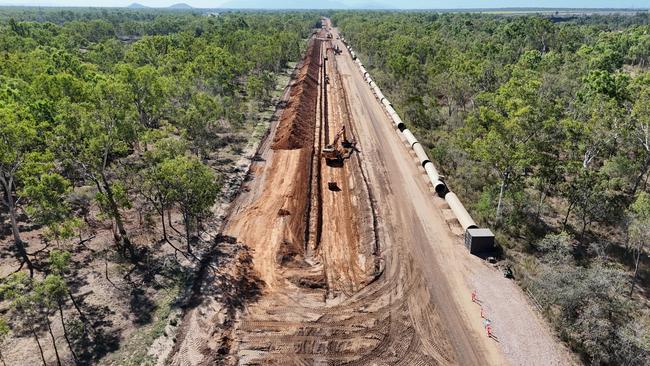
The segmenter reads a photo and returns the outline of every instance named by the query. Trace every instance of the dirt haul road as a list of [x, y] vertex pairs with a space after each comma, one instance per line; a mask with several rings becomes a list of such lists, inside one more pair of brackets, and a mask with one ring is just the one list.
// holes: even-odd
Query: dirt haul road
[[[186, 313], [170, 363], [175, 365], [218, 364], [264, 365], [461, 365], [506, 364], [512, 360], [485, 333], [477, 304], [471, 302], [469, 283], [482, 263], [465, 252], [457, 233], [453, 233], [443, 214], [445, 201], [436, 197], [416, 159], [412, 156], [347, 52], [335, 56], [331, 48], [346, 49], [333, 29], [333, 39], [327, 39], [323, 30], [311, 42], [286, 106], [251, 168], [251, 178], [234, 204], [223, 233], [236, 251], [251, 256], [231, 263], [239, 286], [247, 290], [226, 301], [223, 294], [208, 298]], [[328, 166], [318, 153], [333, 137], [345, 125], [348, 139], [356, 143], [344, 151], [343, 166]], [[525, 364], [543, 364], [544, 356], [536, 353], [537, 344], [522, 343]], [[207, 277], [204, 288], [219, 287], [220, 273]], [[510, 305], [516, 308], [529, 309], [521, 298]], [[337, 189], [328, 189], [328, 182], [336, 182]], [[487, 270], [487, 276], [499, 277]]]

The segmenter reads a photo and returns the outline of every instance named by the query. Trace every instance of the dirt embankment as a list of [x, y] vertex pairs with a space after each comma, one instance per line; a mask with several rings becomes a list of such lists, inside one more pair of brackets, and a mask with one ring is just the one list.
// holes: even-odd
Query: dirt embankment
[[272, 288], [278, 276], [276, 266], [299, 262], [304, 256], [306, 220], [309, 198], [309, 175], [314, 138], [319, 88], [318, 82], [321, 53], [321, 40], [312, 37], [304, 59], [291, 90], [288, 102], [280, 117], [271, 148], [273, 153], [263, 170], [264, 178], [257, 182], [258, 186], [250, 188], [260, 193], [249, 206], [232, 217], [226, 231], [240, 242], [249, 244], [254, 252], [255, 266], [268, 288]]
[[[259, 296], [268, 291], [276, 283], [275, 272], [277, 264], [286, 261], [287, 257], [299, 258], [303, 251], [306, 204], [309, 191], [308, 179], [309, 171], [303, 168], [309, 164], [313, 146], [302, 142], [303, 148], [298, 147], [301, 137], [295, 132], [314, 127], [315, 107], [300, 107], [299, 99], [313, 87], [318, 94], [318, 85], [310, 81], [308, 64], [314, 62], [316, 79], [318, 75], [318, 60], [320, 56], [320, 43], [312, 40], [304, 57], [293, 76], [288, 93], [284, 95], [276, 113], [277, 121], [271, 125], [270, 134], [260, 145], [239, 195], [229, 207], [225, 225], [214, 247], [216, 254], [209, 256], [201, 282], [195, 285], [196, 296], [184, 314], [182, 324], [173, 337], [175, 343], [171, 352], [159, 360], [158, 365], [226, 365], [235, 364], [230, 348], [233, 342], [233, 325], [246, 303], [258, 301]], [[275, 151], [273, 136], [281, 135], [286, 137]], [[262, 187], [258, 181], [269, 182]], [[308, 112], [310, 108], [314, 110], [310, 117]], [[297, 110], [301, 111], [299, 116], [294, 116]]]
[[298, 78], [291, 91], [291, 96], [286, 108], [281, 115], [277, 131], [273, 142], [272, 149], [277, 150], [292, 150], [312, 146], [314, 135], [315, 117], [317, 104], [318, 86], [318, 80], [320, 57], [321, 40], [313, 38], [310, 42], [304, 64], [298, 74]]

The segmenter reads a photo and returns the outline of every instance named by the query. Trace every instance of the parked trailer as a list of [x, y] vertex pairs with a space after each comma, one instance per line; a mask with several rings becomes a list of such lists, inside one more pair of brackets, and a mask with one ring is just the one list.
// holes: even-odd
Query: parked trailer
[[495, 247], [495, 239], [493, 234], [490, 229], [484, 228], [470, 228], [465, 231], [465, 235], [464, 239], [466, 248], [469, 250], [470, 254], [478, 254], [483, 253], [490, 252], [494, 251]]
[[469, 229], [474, 229], [478, 227], [458, 198], [453, 192], [449, 192], [445, 195], [445, 199], [453, 213], [455, 215], [464, 231], [466, 231]]

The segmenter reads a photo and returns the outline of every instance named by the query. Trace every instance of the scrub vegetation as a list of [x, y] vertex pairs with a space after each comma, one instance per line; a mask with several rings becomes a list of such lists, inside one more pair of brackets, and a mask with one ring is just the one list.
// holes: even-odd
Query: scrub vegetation
[[514, 267], [516, 280], [532, 294], [565, 342], [589, 365], [647, 365], [650, 361], [650, 317], [648, 311], [649, 270], [648, 255], [650, 201], [647, 182], [650, 156], [650, 14], [558, 17], [463, 14], [360, 12], [336, 12], [332, 18], [408, 126], [428, 146], [429, 152], [450, 187], [460, 196], [478, 222], [494, 230], [506, 260]]
[[[231, 198], [246, 170], [244, 153], [262, 137], [255, 132], [268, 123], [289, 72], [289, 61], [298, 61], [318, 17], [307, 13], [228, 13], [216, 15], [187, 12], [154, 11], [0, 8], [0, 236], [1, 250], [0, 357], [5, 364], [96, 364], [108, 358], [119, 364], [140, 364], [151, 357], [136, 345], [123, 343], [136, 334], [163, 334], [167, 320], [177, 322], [172, 310], [181, 307], [202, 254], [211, 250], [219, 217], [215, 217], [219, 204]], [[151, 343], [156, 338], [137, 336]]]

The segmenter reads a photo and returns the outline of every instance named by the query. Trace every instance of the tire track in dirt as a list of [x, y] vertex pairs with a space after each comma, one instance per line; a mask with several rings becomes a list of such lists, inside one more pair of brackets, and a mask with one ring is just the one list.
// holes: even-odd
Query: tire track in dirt
[[[239, 365], [285, 365], [374, 364], [381, 365], [396, 364], [406, 359], [416, 364], [454, 363], [449, 344], [442, 340], [437, 348], [426, 347], [420, 339], [422, 327], [415, 327], [408, 298], [422, 299], [415, 294], [427, 292], [423, 284], [411, 275], [407, 258], [385, 262], [391, 267], [382, 274], [380, 268], [379, 225], [371, 191], [359, 151], [351, 151], [342, 167], [334, 168], [322, 164], [320, 169], [321, 217], [322, 230], [320, 240], [314, 247], [314, 257], [308, 261], [327, 274], [327, 288], [306, 288], [286, 279], [289, 273], [309, 275], [309, 264], [274, 266], [279, 279], [272, 288], [267, 286], [267, 294], [258, 302], [248, 306], [237, 325], [236, 336], [238, 343], [235, 350]], [[319, 118], [315, 113], [314, 119], [321, 122], [322, 131], [314, 130], [316, 152], [345, 124], [350, 138], [356, 133], [350, 119], [349, 101], [337, 68], [336, 59], [329, 45], [327, 65], [330, 85], [321, 85], [326, 94], [320, 96], [319, 104], [324, 116]], [[432, 324], [438, 323], [433, 306], [420, 304], [420, 316], [431, 315]], [[341, 191], [332, 192], [327, 189], [327, 181], [336, 181]], [[402, 253], [394, 252], [388, 247], [389, 254], [395, 259], [402, 257]], [[314, 234], [311, 220], [309, 233]], [[325, 75], [321, 74], [320, 81], [325, 82]], [[259, 212], [259, 207], [251, 206]]]
[[[414, 268], [413, 258], [399, 245], [407, 239], [388, 221], [381, 218], [390, 216], [374, 200], [385, 200], [391, 187], [381, 187], [378, 197], [371, 189], [370, 178], [376, 184], [386, 177], [366, 172], [368, 153], [381, 156], [376, 146], [362, 146], [347, 151], [343, 167], [334, 168], [321, 163], [320, 148], [345, 124], [349, 135], [357, 138], [355, 125], [371, 122], [353, 120], [349, 96], [339, 70], [337, 58], [331, 51], [331, 43], [321, 31], [318, 37], [312, 39], [289, 100], [277, 126], [262, 147], [246, 192], [241, 193], [234, 204], [223, 234], [250, 253], [250, 271], [244, 273], [261, 284], [261, 294], [242, 304], [237, 312], [225, 314], [220, 310], [218, 300], [208, 299], [189, 321], [196, 323], [181, 342], [188, 351], [179, 352], [174, 365], [368, 365], [412, 364], [417, 365], [455, 364], [455, 354], [442, 329], [437, 308], [432, 303], [424, 280]], [[329, 86], [321, 67], [324, 53], [328, 54]], [[335, 180], [342, 190], [334, 192], [327, 190], [327, 180]]]

